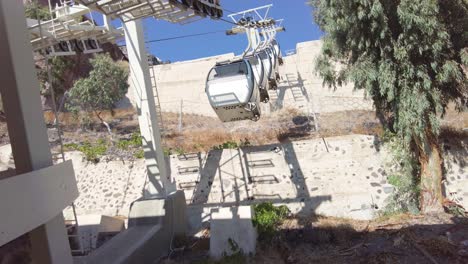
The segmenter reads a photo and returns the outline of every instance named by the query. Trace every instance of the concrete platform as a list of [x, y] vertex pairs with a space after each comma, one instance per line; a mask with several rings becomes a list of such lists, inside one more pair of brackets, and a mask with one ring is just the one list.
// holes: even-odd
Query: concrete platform
[[385, 199], [392, 193], [393, 188], [387, 181], [388, 172], [384, 165], [387, 153], [383, 148], [378, 150], [373, 137], [353, 135], [326, 139], [317, 139], [264, 146], [220, 150], [193, 156], [173, 156], [171, 160], [174, 176], [177, 182], [177, 187], [185, 191], [193, 228], [196, 229], [209, 219], [211, 208], [250, 205], [265, 201], [287, 205], [294, 214], [308, 215], [313, 213], [322, 215], [358, 219], [372, 219], [385, 204]]
[[158, 199], [135, 201], [131, 207], [128, 228], [114, 237], [99, 248], [87, 256], [76, 259], [77, 263], [98, 264], [112, 264], [153, 263], [163, 256], [169, 253], [172, 238], [176, 236], [185, 235], [187, 229], [186, 214], [185, 197], [183, 192], [179, 191], [170, 195], [165, 199]]
[[230, 207], [215, 209], [212, 210], [210, 224], [210, 256], [217, 261], [225, 255], [229, 256], [235, 253], [240, 252], [246, 255], [255, 254], [257, 234], [252, 222], [252, 218], [254, 213], [251, 206], [240, 206], [236, 207]]

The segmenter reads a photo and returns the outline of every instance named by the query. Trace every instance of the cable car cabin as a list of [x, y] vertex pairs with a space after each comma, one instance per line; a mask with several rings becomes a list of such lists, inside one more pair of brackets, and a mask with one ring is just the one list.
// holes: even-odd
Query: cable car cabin
[[283, 60], [281, 51], [279, 43], [275, 40], [277, 39], [273, 39], [271, 43], [271, 44], [273, 47], [275, 52], [276, 52], [278, 59], [279, 65], [283, 65], [284, 61]]
[[279, 69], [279, 63], [277, 54], [275, 52], [273, 47], [270, 47], [266, 48], [267, 53], [269, 54], [272, 61], [272, 66], [273, 70], [272, 77], [270, 78], [274, 78], [277, 82], [278, 81], [280, 80]]
[[261, 58], [268, 81], [268, 89], [276, 89], [277, 87], [277, 81], [276, 81], [273, 69], [272, 60], [269, 54], [266, 50], [263, 50], [258, 53], [258, 56]]
[[268, 86], [269, 86], [267, 73], [266, 72], [265, 68], [261, 59], [259, 55], [253, 55], [246, 58], [249, 62], [251, 65], [254, 75], [256, 83], [259, 89], [260, 97], [260, 101], [264, 103], [270, 102], [269, 101]]
[[206, 91], [210, 104], [222, 122], [230, 122], [244, 120], [249, 120], [258, 121], [261, 115], [259, 90], [251, 65], [248, 60], [241, 60], [216, 64], [210, 71], [207, 78]]

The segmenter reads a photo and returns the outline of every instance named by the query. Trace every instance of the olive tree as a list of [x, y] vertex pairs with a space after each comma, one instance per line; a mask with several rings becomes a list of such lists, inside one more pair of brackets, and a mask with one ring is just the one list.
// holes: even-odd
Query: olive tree
[[125, 68], [112, 60], [112, 58], [107, 54], [98, 54], [92, 59], [90, 61], [92, 68], [88, 77], [77, 80], [69, 92], [69, 100], [68, 107], [73, 111], [78, 112], [82, 111], [88, 113], [94, 113], [95, 115], [108, 130], [111, 134], [111, 129], [108, 123], [101, 117], [102, 111], [113, 111], [116, 103], [122, 99], [123, 99], [128, 90], [128, 69]]
[[467, 46], [468, 40], [468, 0], [461, 0], [310, 0], [317, 23], [324, 32], [322, 52], [316, 62], [316, 69], [330, 87], [336, 87], [348, 82], [353, 83], [356, 89], [364, 89], [367, 95], [372, 98], [378, 115], [386, 128], [396, 134], [401, 140], [419, 166], [413, 177], [419, 182], [419, 206], [423, 212], [441, 211], [443, 199], [441, 184], [443, 175], [443, 162], [438, 139], [440, 127], [439, 118], [444, 115], [449, 103], [453, 103], [461, 110], [467, 106], [467, 84], [466, 69], [468, 58]]

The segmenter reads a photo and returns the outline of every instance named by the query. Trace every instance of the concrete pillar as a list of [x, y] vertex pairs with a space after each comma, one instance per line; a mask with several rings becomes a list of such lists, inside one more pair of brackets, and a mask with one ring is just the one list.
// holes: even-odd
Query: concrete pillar
[[[47, 167], [52, 165], [52, 159], [49, 146], [47, 133], [44, 121], [39, 91], [39, 84], [33, 62], [33, 55], [27, 31], [23, 5], [23, 1], [0, 0], [0, 35], [2, 39], [0, 43], [0, 61], [2, 66], [0, 72], [0, 91], [7, 120], [8, 128], [17, 175]], [[72, 263], [72, 259], [69, 244], [62, 214], [50, 218], [48, 222], [31, 231], [29, 235], [32, 246], [32, 258], [35, 263]]]
[[142, 20], [138, 19], [124, 23], [124, 30], [130, 68], [130, 85], [134, 90], [136, 104], [141, 134], [143, 138], [143, 145], [145, 152], [145, 159], [147, 168], [148, 180], [145, 191], [144, 198], [166, 197], [170, 193], [176, 190], [175, 186], [170, 177], [164, 157], [161, 141], [161, 133], [158, 123], [155, 100], [149, 70], [147, 54], [145, 44]]

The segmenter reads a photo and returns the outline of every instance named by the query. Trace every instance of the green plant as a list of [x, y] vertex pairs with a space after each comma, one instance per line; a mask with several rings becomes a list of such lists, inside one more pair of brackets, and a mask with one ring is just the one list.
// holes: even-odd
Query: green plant
[[79, 146], [78, 144], [74, 143], [67, 143], [69, 144], [64, 144], [64, 149], [65, 151], [78, 150]]
[[116, 146], [119, 149], [124, 150], [128, 150], [130, 148], [131, 144], [129, 140], [126, 140], [125, 139], [117, 141]]
[[419, 164], [416, 162], [412, 152], [408, 151], [409, 147], [405, 146], [406, 142], [402, 141], [393, 133], [386, 131], [383, 137], [383, 142], [389, 152], [388, 159], [386, 162], [390, 172], [388, 178], [388, 182], [395, 187], [395, 190], [388, 199], [388, 203], [384, 209], [384, 214], [392, 214], [409, 212], [414, 214], [419, 212], [418, 207], [419, 209], [418, 199], [420, 190], [417, 179], [413, 176], [418, 174], [419, 168]]
[[144, 157], [144, 150], [142, 149], [138, 149], [140, 150], [135, 151], [133, 155], [136, 159], [143, 159]]
[[143, 143], [142, 139], [143, 139], [139, 131], [132, 133], [130, 140], [130, 144], [133, 146], [138, 147], [138, 146], [142, 146], [142, 141]]
[[217, 263], [224, 264], [237, 264], [246, 263], [247, 259], [241, 248], [239, 246], [237, 242], [231, 238], [229, 238], [228, 241], [230, 247], [231, 253], [231, 254], [224, 253], [222, 259]]
[[167, 157], [171, 155], [171, 149], [165, 148], [163, 148], [164, 157], [165, 155]]
[[25, 5], [25, 16], [28, 18], [41, 20], [45, 21], [46, 20], [50, 20], [52, 17], [47, 7], [40, 4], [35, 0], [30, 0], [32, 1], [28, 1]]
[[440, 120], [450, 103], [455, 104], [460, 111], [466, 108], [468, 97], [468, 80], [464, 70], [468, 59], [467, 45], [468, 41], [466, 17], [468, 17], [468, 5], [466, 0], [424, 0], [416, 1], [410, 0], [388, 1], [348, 0], [325, 1], [321, 0], [309, 0], [314, 10], [316, 22], [324, 33], [322, 50], [316, 61], [316, 70], [330, 88], [335, 88], [351, 82], [356, 89], [363, 89], [373, 101], [378, 116], [386, 128], [395, 133], [408, 153], [413, 153], [407, 157], [420, 164], [419, 174], [412, 174], [419, 182], [420, 190], [419, 203], [423, 212], [443, 212], [442, 176], [443, 165], [438, 137], [440, 130]]
[[265, 202], [255, 205], [254, 206], [254, 217], [252, 221], [254, 225], [257, 229], [259, 235], [259, 239], [264, 240], [268, 240], [272, 238], [275, 234], [277, 232], [277, 228], [288, 215], [290, 210], [284, 205], [276, 207], [270, 202]]
[[222, 144], [213, 147], [214, 150], [231, 149], [235, 149], [239, 147], [239, 144], [237, 142], [233, 141], [227, 141]]
[[131, 148], [138, 148], [142, 146], [142, 137], [140, 133], [138, 132], [134, 132], [129, 139], [122, 139], [118, 140], [115, 146], [119, 149], [124, 150], [128, 150]]
[[128, 70], [124, 68], [119, 64], [113, 61], [109, 54], [100, 54], [95, 56], [95, 58], [90, 60], [92, 67], [92, 69], [88, 77], [77, 80], [69, 93], [70, 98], [67, 107], [75, 113], [80, 111], [93, 112], [103, 125], [105, 125], [110, 134], [112, 135], [110, 125], [101, 118], [101, 110], [108, 110], [112, 112], [116, 103], [124, 97], [128, 89]]
[[185, 150], [179, 147], [177, 147], [174, 149], [174, 153], [178, 155], [182, 155], [186, 153]]
[[70, 69], [72, 69], [74, 65], [74, 62], [71, 58], [62, 56], [56, 56], [48, 59], [49, 67], [51, 75], [51, 80], [49, 77], [47, 70], [45, 66], [39, 68], [37, 73], [38, 79], [40, 83], [41, 94], [50, 98], [51, 94], [50, 81], [53, 87], [56, 101], [58, 101], [60, 97], [64, 95], [65, 91], [69, 89], [71, 85], [70, 83], [66, 78], [70, 76]]
[[444, 207], [447, 213], [451, 214], [457, 217], [468, 217], [468, 213], [463, 206], [460, 205], [454, 202], [446, 202], [444, 205]]
[[105, 155], [108, 149], [108, 142], [102, 139], [100, 139], [94, 144], [93, 144], [88, 141], [86, 141], [82, 144], [78, 146], [77, 150], [81, 151], [85, 156], [86, 160], [96, 163], [99, 162], [101, 156]]

